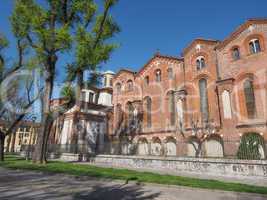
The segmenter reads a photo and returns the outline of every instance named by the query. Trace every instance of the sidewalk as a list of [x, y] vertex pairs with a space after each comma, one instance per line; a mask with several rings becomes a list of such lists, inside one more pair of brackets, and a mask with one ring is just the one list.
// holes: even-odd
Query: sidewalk
[[59, 200], [197, 200], [201, 199], [206, 200], [267, 200], [267, 196], [263, 195], [242, 193], [218, 191], [214, 190], [194, 189], [185, 187], [171, 186], [167, 186], [152, 184], [146, 184], [138, 185], [133, 183], [125, 184], [125, 181], [119, 181], [99, 179], [88, 177], [78, 177], [61, 174], [47, 174], [30, 171], [10, 170], [0, 168], [0, 200], [42, 200], [46, 199]]

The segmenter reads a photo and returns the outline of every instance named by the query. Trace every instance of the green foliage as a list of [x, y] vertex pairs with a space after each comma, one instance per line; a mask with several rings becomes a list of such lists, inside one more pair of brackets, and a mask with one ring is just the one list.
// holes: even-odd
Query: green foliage
[[241, 142], [237, 153], [237, 157], [240, 159], [254, 160], [258, 160], [261, 159], [261, 155], [259, 151], [260, 147], [264, 148], [265, 147], [264, 143], [264, 139], [259, 135], [256, 133], [247, 133], [249, 134], [245, 134], [241, 139]]
[[7, 46], [8, 48], [8, 41], [4, 35], [0, 34], [0, 52], [6, 48]]
[[8, 47], [8, 41], [4, 35], [0, 34], [0, 75], [1, 77], [4, 70], [5, 61], [4, 57], [3, 52], [5, 49], [6, 48]]
[[63, 98], [67, 99], [69, 103], [70, 102], [74, 102], [75, 98], [75, 93], [74, 88], [70, 85], [66, 85], [61, 89], [60, 94], [60, 96]]
[[12, 169], [27, 170], [31, 170], [38, 171], [55, 173], [68, 174], [78, 176], [86, 176], [99, 178], [110, 179], [115, 179], [124, 180], [127, 182], [130, 180], [134, 180], [139, 182], [181, 186], [196, 188], [211, 189], [215, 190], [230, 191], [252, 193], [267, 194], [267, 188], [258, 186], [235, 183], [224, 182], [215, 180], [208, 180], [168, 175], [160, 175], [155, 173], [145, 172], [139, 172], [131, 170], [124, 169], [102, 168], [89, 165], [68, 163], [60, 162], [50, 162], [46, 165], [37, 165], [25, 160], [21, 158], [16, 158], [12, 156], [8, 156], [5, 162], [0, 163], [0, 166]]

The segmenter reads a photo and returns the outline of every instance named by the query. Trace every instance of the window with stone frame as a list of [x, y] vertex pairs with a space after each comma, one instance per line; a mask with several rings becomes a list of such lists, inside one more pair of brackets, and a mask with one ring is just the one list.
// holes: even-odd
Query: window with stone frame
[[197, 70], [200, 70], [206, 67], [206, 65], [205, 58], [203, 56], [199, 56], [196, 60], [196, 64]]
[[133, 91], [133, 81], [132, 80], [128, 80], [127, 83], [127, 87], [128, 91]]
[[202, 119], [203, 121], [207, 121], [209, 118], [209, 114], [208, 99], [207, 84], [207, 80], [205, 79], [200, 79], [199, 82], [199, 86], [200, 102], [200, 108]]
[[152, 126], [152, 112], [151, 114], [152, 110], [152, 101], [150, 97], [148, 97], [145, 99], [146, 115], [147, 123], [146, 121], [147, 128], [151, 128]]
[[122, 88], [120, 83], [117, 83], [116, 85], [116, 89], [117, 93], [120, 93], [121, 92], [121, 88]]
[[256, 109], [255, 96], [253, 83], [253, 79], [249, 79], [244, 82], [244, 91], [245, 101], [246, 105], [247, 115], [249, 119], [252, 119], [256, 117]]
[[240, 51], [238, 47], [236, 47], [232, 49], [232, 56], [233, 60], [239, 60], [240, 58]]
[[170, 125], [173, 126], [175, 125], [175, 119], [176, 121], [175, 116], [175, 95], [173, 91], [172, 91], [168, 93], [168, 105], [169, 109], [170, 121]]
[[161, 82], [161, 70], [157, 69], [159, 70], [156, 70], [155, 74], [156, 78], [156, 82]]
[[168, 68], [167, 71], [168, 75], [168, 79], [171, 80], [174, 78], [173, 69], [172, 68]]
[[149, 76], [146, 76], [145, 79], [145, 85], [148, 86], [149, 84]]
[[255, 39], [257, 38], [250, 40], [249, 45], [249, 49], [251, 54], [255, 54], [261, 52], [261, 47], [259, 39]]
[[133, 120], [134, 116], [134, 107], [132, 103], [128, 102], [127, 105], [128, 119], [128, 126], [130, 126]]

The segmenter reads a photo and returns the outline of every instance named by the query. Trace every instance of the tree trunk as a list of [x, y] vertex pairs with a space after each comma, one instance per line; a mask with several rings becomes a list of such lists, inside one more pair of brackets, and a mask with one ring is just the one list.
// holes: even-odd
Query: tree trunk
[[38, 134], [37, 139], [37, 144], [36, 142], [33, 158], [33, 162], [36, 163], [45, 164], [46, 162], [46, 142], [47, 136], [50, 130], [50, 126], [49, 123], [51, 115], [50, 110], [50, 101], [52, 93], [53, 83], [53, 75], [51, 74], [50, 73], [47, 79], [46, 77], [45, 86], [45, 90], [43, 98], [43, 109], [41, 126], [40, 131]]
[[13, 132], [15, 133], [10, 134], [11, 139], [12, 137], [11, 141], [11, 145], [10, 152], [13, 153], [15, 152], [15, 147], [16, 135], [16, 131]]
[[4, 160], [4, 149], [5, 135], [4, 133], [0, 132], [0, 162], [3, 162]]
[[10, 148], [12, 135], [9, 135], [7, 139], [6, 152], [7, 153], [11, 152], [10, 151]]
[[196, 149], [195, 157], [198, 158], [202, 157], [201, 156], [202, 147], [202, 143], [199, 143], [197, 148]]
[[76, 95], [76, 102], [75, 104], [77, 108], [76, 112], [75, 110], [72, 126], [72, 144], [71, 151], [74, 153], [80, 153], [82, 144], [83, 143], [79, 140], [81, 139], [81, 135], [80, 134], [81, 130], [78, 130], [79, 118], [79, 112], [81, 111], [82, 103], [83, 103], [81, 98], [81, 94], [83, 85], [83, 71], [79, 71], [77, 74], [77, 78]]
[[81, 108], [81, 95], [83, 84], [83, 71], [79, 71], [77, 75], [77, 79], [76, 94], [76, 106], [77, 104], [79, 111]]

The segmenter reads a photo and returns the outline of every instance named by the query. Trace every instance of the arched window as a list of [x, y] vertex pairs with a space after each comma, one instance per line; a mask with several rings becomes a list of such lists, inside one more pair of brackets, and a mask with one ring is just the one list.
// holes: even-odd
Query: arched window
[[145, 79], [145, 85], [149, 85], [149, 76], [146, 76]]
[[128, 80], [127, 83], [127, 87], [128, 91], [133, 91], [133, 81], [132, 80]]
[[168, 103], [170, 118], [170, 123], [172, 126], [175, 125], [175, 96], [173, 91], [172, 91], [168, 93]]
[[127, 110], [128, 114], [127, 112], [128, 116], [128, 125], [130, 125], [133, 120], [134, 114], [134, 108], [131, 102], [128, 102], [127, 105]]
[[118, 83], [116, 85], [116, 90], [119, 94], [121, 91], [121, 85], [122, 84]]
[[173, 71], [173, 69], [172, 68], [168, 68], [167, 71], [168, 75], [168, 79], [171, 80], [174, 78]]
[[240, 58], [240, 52], [238, 47], [236, 47], [232, 49], [232, 56], [233, 60], [239, 60]]
[[259, 39], [252, 39], [251, 41], [250, 39], [249, 45], [250, 53], [252, 54], [259, 53], [261, 50], [260, 42]]
[[159, 70], [156, 70], [155, 74], [156, 78], [156, 82], [160, 82], [161, 80], [161, 70], [157, 69]]
[[147, 97], [145, 100], [146, 114], [147, 124], [147, 128], [150, 128], [152, 125], [152, 118], [151, 114], [152, 108], [152, 101], [150, 97]]
[[121, 125], [123, 118], [123, 113], [122, 109], [121, 104], [117, 104], [116, 107], [116, 111], [115, 109], [116, 116], [115, 114], [116, 118], [115, 117], [116, 120], [116, 128], [117, 128]]
[[203, 56], [199, 56], [196, 60], [196, 62], [197, 70], [201, 70], [202, 68], [206, 67], [206, 65], [205, 60]]
[[206, 79], [200, 79], [199, 81], [199, 85], [200, 101], [200, 109], [202, 117], [203, 122], [204, 121], [207, 121], [209, 117], [208, 99], [207, 87], [207, 83]]
[[246, 106], [248, 118], [255, 118], [256, 116], [256, 111], [255, 96], [254, 92], [253, 79], [249, 79], [244, 82], [244, 91]]

